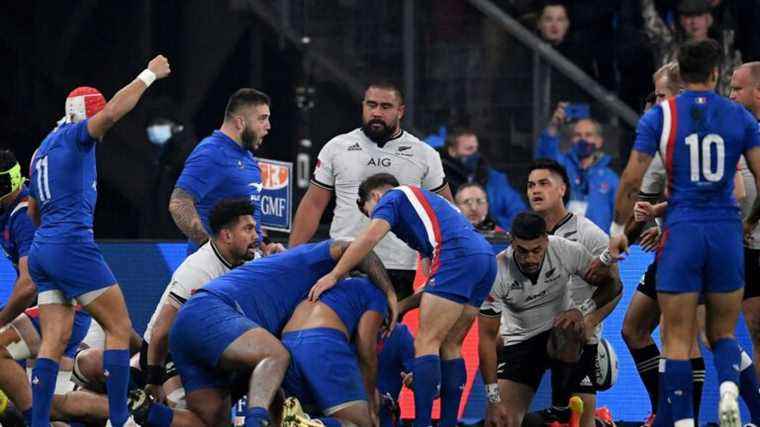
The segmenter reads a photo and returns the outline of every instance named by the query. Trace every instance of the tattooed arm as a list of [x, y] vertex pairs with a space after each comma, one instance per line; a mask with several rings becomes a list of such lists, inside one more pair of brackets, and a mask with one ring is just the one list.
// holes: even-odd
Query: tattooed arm
[[205, 230], [196, 208], [194, 198], [187, 192], [180, 188], [175, 188], [170, 196], [169, 209], [170, 213], [177, 226], [191, 241], [200, 246], [207, 241], [209, 237]]

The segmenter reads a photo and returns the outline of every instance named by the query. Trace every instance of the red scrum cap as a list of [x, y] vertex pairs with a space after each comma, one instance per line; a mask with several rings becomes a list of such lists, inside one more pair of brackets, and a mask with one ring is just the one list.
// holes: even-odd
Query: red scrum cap
[[97, 89], [90, 87], [83, 86], [75, 89], [67, 96], [65, 107], [66, 119], [75, 123], [90, 118], [103, 109], [106, 105], [106, 101], [104, 97]]

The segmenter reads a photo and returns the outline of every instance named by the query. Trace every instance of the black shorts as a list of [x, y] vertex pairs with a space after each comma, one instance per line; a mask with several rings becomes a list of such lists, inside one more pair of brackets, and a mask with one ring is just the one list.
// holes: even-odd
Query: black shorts
[[547, 343], [552, 330], [549, 330], [530, 338], [523, 342], [511, 345], [503, 346], [498, 358], [497, 378], [503, 380], [508, 380], [529, 386], [534, 390], [538, 389], [542, 378], [546, 370], [549, 369], [551, 360], [547, 354]]
[[639, 283], [637, 287], [637, 291], [643, 294], [652, 299], [657, 300], [656, 280], [656, 276], [657, 264], [655, 260], [648, 267], [644, 275]]
[[[145, 383], [145, 374], [147, 371], [147, 364], [148, 342], [143, 338], [141, 348], [139, 354], [139, 363], [140, 369], [142, 373], [142, 379]], [[171, 354], [167, 353], [166, 360], [164, 366], [164, 373], [163, 382], [165, 382], [171, 378], [178, 375], [178, 373], [175, 365], [171, 358]]]
[[597, 344], [588, 344], [584, 346], [580, 361], [578, 362], [579, 376], [582, 376], [580, 381], [576, 386], [572, 387], [571, 392], [574, 394], [580, 393], [585, 394], [596, 394], [596, 382], [598, 366], [597, 361]]
[[400, 270], [388, 269], [387, 272], [396, 292], [399, 301], [413, 294], [414, 293], [414, 289], [413, 285], [416, 273], [416, 270]]
[[744, 299], [760, 297], [760, 250], [747, 248], [744, 248], [745, 272], [745, 276]]

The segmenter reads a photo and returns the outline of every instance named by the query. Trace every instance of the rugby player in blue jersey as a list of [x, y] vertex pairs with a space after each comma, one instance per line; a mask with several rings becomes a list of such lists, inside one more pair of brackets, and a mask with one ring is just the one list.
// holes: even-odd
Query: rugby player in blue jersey
[[33, 406], [32, 427], [48, 427], [53, 393], [59, 367], [58, 363], [68, 344], [75, 312], [73, 300], [80, 304], [97, 320], [106, 333], [106, 349], [104, 357], [109, 403], [109, 417], [113, 427], [121, 427], [128, 419], [127, 390], [129, 378], [129, 340], [132, 327], [122, 292], [94, 240], [93, 219], [97, 195], [96, 145], [117, 121], [134, 108], [151, 83], [170, 74], [168, 59], [159, 55], [129, 84], [117, 92], [109, 102], [94, 88], [82, 87], [72, 91], [66, 101], [66, 114], [59, 124], [43, 141], [32, 157], [28, 212], [38, 225], [28, 257], [29, 272], [38, 289], [42, 342], [32, 375]]
[[[267, 425], [271, 422], [268, 409], [281, 383], [289, 364], [289, 354], [277, 338], [298, 304], [304, 299], [317, 279], [331, 270], [349, 247], [349, 242], [328, 240], [320, 243], [308, 244], [245, 264], [210, 282], [196, 292], [179, 311], [169, 336], [169, 348], [185, 389], [187, 410], [173, 410], [145, 399], [144, 393], [134, 394], [132, 409], [137, 423], [154, 427], [216, 425], [228, 423], [230, 391], [240, 378], [244, 380], [248, 403], [245, 415], [245, 426], [252, 427]], [[372, 253], [364, 257], [358, 269], [367, 274], [373, 283], [381, 288], [387, 300], [395, 302], [397, 297], [379, 257]]]
[[462, 343], [494, 281], [496, 273], [496, 263], [491, 246], [485, 239], [453, 205], [441, 196], [415, 186], [401, 186], [391, 174], [381, 173], [368, 178], [359, 186], [359, 208], [372, 219], [367, 229], [360, 234], [334, 268], [317, 282], [310, 293], [310, 299], [315, 300], [347, 273], [390, 231], [425, 258], [428, 279], [421, 298], [419, 330], [415, 340], [415, 357], [412, 370], [414, 381], [415, 409], [415, 427], [430, 427], [433, 401], [440, 389], [441, 403], [441, 427], [455, 426], [463, 387], [466, 382], [466, 369], [461, 353]]
[[[282, 385], [287, 395], [292, 396], [285, 403], [283, 411], [283, 427], [339, 427], [343, 424], [364, 427], [377, 426], [378, 400], [376, 393], [378, 366], [377, 346], [380, 329], [387, 312], [387, 302], [383, 293], [366, 278], [351, 278], [340, 281], [316, 302], [304, 301], [300, 303], [283, 330], [282, 343], [291, 354], [291, 362]], [[307, 408], [314, 406], [323, 416], [313, 420], [301, 410], [301, 405]]]
[[[740, 349], [733, 334], [742, 302], [744, 279], [743, 240], [742, 221], [737, 203], [732, 194], [737, 162], [744, 155], [757, 183], [760, 183], [760, 135], [756, 121], [745, 108], [715, 93], [721, 55], [720, 45], [712, 40], [686, 42], [678, 51], [679, 73], [686, 88], [682, 93], [649, 110], [639, 122], [636, 141], [616, 197], [616, 221], [621, 222], [630, 216], [641, 181], [654, 155], [659, 151], [666, 168], [668, 179], [668, 195], [663, 235], [659, 250], [656, 283], [659, 303], [663, 318], [662, 326], [668, 332], [663, 338], [664, 361], [661, 365], [661, 388], [655, 425], [693, 426], [692, 375], [689, 352], [698, 329], [694, 319], [700, 293], [705, 295], [706, 311], [706, 332], [713, 351], [720, 387], [719, 417], [722, 426], [739, 426], [738, 390], [740, 359]], [[622, 234], [611, 238], [610, 249], [614, 256], [627, 248], [627, 238]], [[760, 204], [756, 204], [749, 218], [758, 218]]]

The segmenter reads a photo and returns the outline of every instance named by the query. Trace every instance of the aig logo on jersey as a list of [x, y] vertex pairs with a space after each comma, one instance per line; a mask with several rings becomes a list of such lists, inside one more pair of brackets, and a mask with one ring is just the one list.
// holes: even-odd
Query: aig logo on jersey
[[391, 165], [391, 159], [389, 158], [384, 157], [382, 158], [370, 158], [366, 166], [385, 167], [390, 167]]

